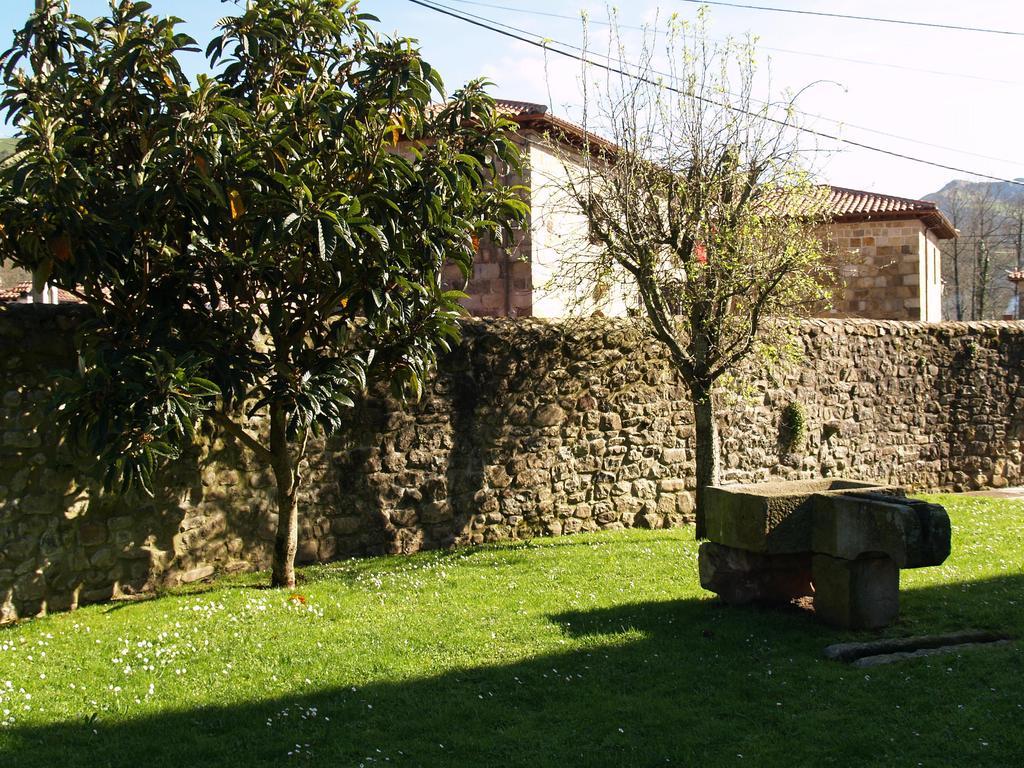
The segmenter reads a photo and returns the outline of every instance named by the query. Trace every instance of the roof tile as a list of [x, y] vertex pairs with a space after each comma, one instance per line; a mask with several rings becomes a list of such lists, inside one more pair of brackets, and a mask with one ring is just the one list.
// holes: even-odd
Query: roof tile
[[[0, 302], [17, 302], [32, 293], [32, 282], [19, 282], [6, 289], [0, 288]], [[60, 303], [83, 303], [81, 299], [74, 295], [63, 289], [58, 289], [58, 298]]]
[[500, 111], [510, 116], [515, 117], [531, 115], [537, 116], [546, 114], [548, 110], [547, 106], [542, 104], [512, 100], [496, 99], [495, 102]]
[[937, 205], [929, 201], [910, 199], [877, 193], [830, 186], [830, 207], [836, 215], [904, 212], [911, 213], [923, 213], [937, 210]]

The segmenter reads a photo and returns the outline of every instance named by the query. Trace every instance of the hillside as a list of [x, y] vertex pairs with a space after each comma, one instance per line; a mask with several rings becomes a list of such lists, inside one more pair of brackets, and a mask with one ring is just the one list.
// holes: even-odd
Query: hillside
[[16, 144], [16, 139], [12, 138], [0, 138], [0, 160], [1, 160], [13, 154]]
[[1024, 244], [1024, 187], [1007, 182], [976, 182], [958, 179], [922, 197], [938, 204], [960, 234], [957, 240], [943, 241], [940, 245], [943, 255], [942, 269], [944, 285], [944, 317], [948, 319], [997, 319], [1014, 314], [1015, 300], [1013, 287], [1006, 277], [1008, 270], [1020, 268], [1022, 256], [1019, 252]]
[[[974, 182], [961, 179], [957, 179], [949, 182], [938, 191], [924, 195], [921, 199], [937, 202], [948, 216], [950, 200], [956, 193], [983, 194], [1002, 202], [1009, 202], [1017, 200], [1024, 196], [1024, 188], [1005, 182]], [[1014, 180], [1024, 183], [1024, 178], [1019, 178]]]

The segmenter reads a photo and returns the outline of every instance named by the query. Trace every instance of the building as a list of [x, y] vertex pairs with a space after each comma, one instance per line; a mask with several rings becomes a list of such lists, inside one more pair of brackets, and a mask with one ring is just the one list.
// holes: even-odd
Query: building
[[824, 235], [836, 254], [843, 285], [835, 300], [832, 316], [861, 317], [877, 319], [942, 321], [942, 296], [940, 240], [956, 238], [957, 232], [935, 203], [830, 186], [829, 212], [832, 221]]
[[[566, 243], [586, 243], [587, 224], [582, 212], [568, 209], [557, 189], [566, 176], [565, 163], [580, 155], [575, 151], [586, 141], [614, 150], [615, 146], [584, 132], [583, 128], [550, 114], [544, 105], [500, 100], [499, 105], [517, 125], [526, 162], [521, 176], [505, 180], [525, 186], [530, 207], [529, 219], [507, 248], [481, 241], [472, 278], [464, 288], [469, 297], [464, 304], [473, 315], [558, 317], [569, 314], [571, 301], [563, 289], [552, 285], [567, 254]], [[941, 320], [941, 258], [938, 241], [955, 237], [958, 233], [934, 203], [825, 185], [830, 223], [821, 234], [835, 252], [843, 285], [828, 316], [935, 321]], [[460, 286], [460, 277], [454, 272], [447, 278], [451, 285]], [[614, 314], [625, 306], [610, 302]]]
[[1024, 283], [1024, 269], [1016, 269], [1007, 272], [1007, 278], [1014, 286], [1012, 295], [1003, 316], [1003, 320], [1020, 320], [1024, 319], [1024, 303], [1021, 296], [1021, 284]]
[[0, 303], [40, 303], [49, 304], [72, 303], [82, 303], [81, 299], [65, 290], [46, 283], [38, 295], [34, 296], [31, 282], [19, 282], [6, 289], [0, 287]]

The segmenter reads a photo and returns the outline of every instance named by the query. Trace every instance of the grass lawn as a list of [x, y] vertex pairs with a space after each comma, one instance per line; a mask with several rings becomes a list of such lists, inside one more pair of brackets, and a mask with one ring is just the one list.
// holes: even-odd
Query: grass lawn
[[[329, 766], [735, 766], [1024, 766], [1024, 664], [1019, 645], [860, 670], [822, 659], [824, 645], [875, 635], [834, 631], [801, 612], [725, 607], [698, 587], [693, 530], [588, 535], [407, 557], [350, 561], [305, 569], [300, 599], [258, 587], [265, 576], [220, 581], [210, 589], [140, 602], [93, 607], [0, 630], [0, 766], [273, 766], [308, 763]], [[954, 555], [941, 567], [903, 572], [902, 621], [884, 634], [897, 635], [974, 628], [1024, 634], [1024, 503], [944, 496], [954, 524]]]

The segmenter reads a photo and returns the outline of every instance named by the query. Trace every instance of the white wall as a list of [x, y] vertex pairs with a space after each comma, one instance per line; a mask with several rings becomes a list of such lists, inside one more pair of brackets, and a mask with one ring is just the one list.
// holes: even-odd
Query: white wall
[[942, 310], [941, 253], [936, 236], [931, 231], [923, 231], [921, 237], [919, 277], [921, 320], [928, 322], [939, 322], [943, 319]]
[[585, 172], [578, 157], [570, 155], [568, 149], [555, 150], [548, 146], [539, 137], [529, 143], [529, 179], [533, 220], [531, 232], [532, 247], [533, 315], [537, 317], [556, 318], [576, 315], [588, 316], [598, 312], [606, 316], [621, 316], [626, 314], [626, 302], [620, 290], [612, 289], [602, 299], [595, 298], [593, 279], [576, 279], [573, 273], [585, 263], [591, 263], [598, 248], [589, 242], [587, 218], [565, 190], [570, 178], [579, 178]]

